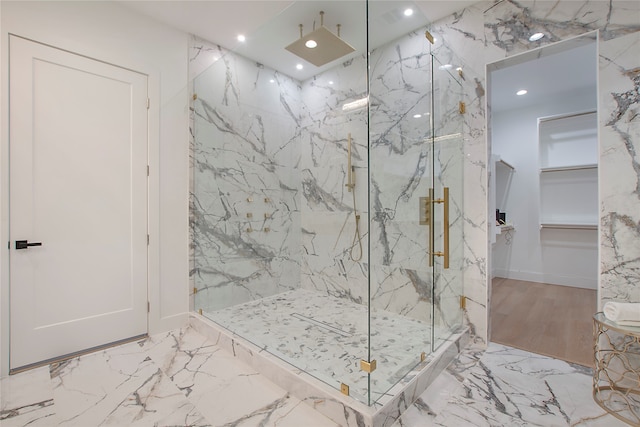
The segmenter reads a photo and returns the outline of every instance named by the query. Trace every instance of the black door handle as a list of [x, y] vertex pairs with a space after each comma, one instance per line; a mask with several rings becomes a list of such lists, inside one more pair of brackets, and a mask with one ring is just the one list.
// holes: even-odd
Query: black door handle
[[30, 246], [42, 246], [42, 242], [36, 242], [30, 243], [29, 244], [27, 240], [17, 240], [15, 243], [15, 248], [16, 250], [21, 249], [26, 249]]

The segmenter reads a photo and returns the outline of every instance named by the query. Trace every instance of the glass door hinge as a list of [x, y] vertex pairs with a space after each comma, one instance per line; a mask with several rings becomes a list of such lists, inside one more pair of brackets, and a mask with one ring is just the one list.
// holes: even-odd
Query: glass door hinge
[[198, 290], [197, 286], [196, 288], [195, 286], [193, 289], [193, 294], [197, 294]]
[[372, 373], [376, 369], [377, 365], [377, 361], [375, 359], [371, 361], [360, 360], [360, 366], [361, 370], [368, 373]]
[[459, 112], [460, 114], [464, 114], [466, 111], [466, 105], [463, 101], [459, 102]]
[[341, 383], [340, 389], [341, 393], [347, 396], [349, 396], [349, 386], [347, 384]]
[[465, 308], [466, 310], [466, 296], [462, 295], [460, 297], [460, 308], [464, 310]]
[[429, 31], [425, 31], [425, 36], [430, 43], [433, 44], [434, 44], [435, 40], [433, 36]]

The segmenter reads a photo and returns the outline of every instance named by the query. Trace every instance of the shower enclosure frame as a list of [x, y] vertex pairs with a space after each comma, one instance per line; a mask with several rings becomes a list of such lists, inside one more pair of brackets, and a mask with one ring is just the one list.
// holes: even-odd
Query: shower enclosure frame
[[[309, 254], [309, 244], [304, 241], [312, 232], [313, 240], [321, 236], [322, 222], [314, 230], [306, 227], [303, 208], [278, 218], [286, 206], [300, 205], [305, 195], [304, 184], [314, 183], [301, 168], [289, 167], [302, 162], [291, 152], [286, 159], [278, 158], [289, 146], [269, 147], [268, 138], [251, 140], [250, 131], [257, 121], [240, 123], [248, 117], [259, 118], [265, 136], [268, 132], [268, 122], [278, 120], [277, 104], [298, 107], [302, 113], [294, 117], [313, 116], [311, 104], [292, 95], [302, 83], [259, 64], [256, 85], [276, 80], [279, 90], [278, 102], [250, 103], [238, 97], [236, 106], [219, 101], [230, 92], [207, 93], [202, 84], [204, 80], [229, 82], [229, 75], [240, 75], [242, 66], [251, 67], [251, 61], [213, 44], [193, 39], [200, 55], [205, 51], [211, 54], [211, 65], [193, 76], [192, 168], [193, 174], [191, 205], [193, 310], [339, 390], [368, 405], [374, 405], [462, 326], [462, 213], [463, 155], [461, 85], [448, 63], [438, 61], [422, 26], [388, 45], [369, 48], [372, 3], [362, 1], [367, 28], [367, 54], [362, 56], [366, 87], [363, 92], [347, 86], [334, 100], [334, 109], [322, 117], [339, 120], [339, 106], [365, 98], [367, 107], [335, 125], [328, 140], [337, 153], [349, 151], [341, 162], [326, 161], [328, 171], [346, 180], [325, 193], [336, 194], [336, 209], [326, 215], [336, 219], [337, 243], [343, 233], [355, 240], [343, 247], [343, 257], [335, 256], [338, 275], [344, 273], [345, 283], [353, 279], [343, 265], [362, 270], [366, 289], [359, 294], [348, 288], [329, 288], [334, 277], [320, 278], [302, 259], [292, 259], [296, 252], [270, 252], [269, 239], [277, 239], [284, 226], [299, 229], [300, 252]], [[242, 268], [252, 263], [279, 281], [289, 269], [307, 268], [306, 283], [327, 285], [327, 299], [323, 305], [349, 303], [348, 312], [364, 307], [367, 314], [354, 320], [350, 329], [336, 323], [334, 318], [313, 318], [310, 313], [278, 319], [274, 323], [305, 321], [304, 328], [321, 328], [324, 334], [343, 334], [346, 341], [354, 337], [350, 330], [365, 327], [367, 340], [366, 352], [346, 365], [356, 382], [366, 383], [365, 389], [311, 368], [311, 364], [302, 364], [249, 333], [255, 325], [238, 326], [237, 307], [246, 311], [250, 303], [260, 300], [256, 307], [284, 313], [282, 296], [291, 290], [291, 283], [264, 284], [271, 289], [262, 293], [254, 291], [264, 283], [242, 275]], [[415, 78], [418, 83], [405, 94], [395, 90], [393, 84], [408, 83], [397, 79], [390, 85], [384, 72], [376, 76], [376, 70], [388, 67], [397, 51], [408, 52], [397, 61], [404, 79]], [[238, 191], [238, 181], [257, 174], [258, 167], [298, 176], [300, 184], [296, 186], [293, 176], [261, 176], [259, 181], [267, 183], [261, 191]], [[245, 293], [259, 295], [258, 299], [246, 301], [234, 294], [228, 307], [220, 304], [219, 293], [227, 284], [247, 288]], [[218, 260], [203, 262], [204, 246], [220, 248], [226, 244], [241, 254], [250, 254], [246, 259], [226, 251]], [[312, 124], [291, 130], [292, 140], [299, 144], [318, 136]], [[241, 144], [249, 144], [251, 155], [264, 154], [250, 170], [250, 162], [231, 157]], [[365, 137], [352, 137], [347, 125], [353, 125], [356, 115], [365, 119]], [[351, 254], [355, 242], [364, 243], [366, 260], [354, 261]], [[356, 196], [365, 187], [366, 209], [356, 212]], [[397, 343], [394, 327], [406, 320], [402, 330], [413, 331]], [[380, 331], [379, 318], [393, 318], [385, 337]], [[359, 236], [357, 214], [367, 219], [367, 229]], [[240, 173], [229, 188], [220, 185], [233, 173]], [[395, 188], [383, 188], [388, 182], [397, 186], [400, 196], [386, 197]], [[207, 313], [228, 310], [226, 321]], [[289, 228], [279, 245], [290, 245]], [[395, 246], [379, 245], [381, 241], [396, 238]], [[216, 202], [201, 195], [222, 194]], [[207, 146], [204, 141], [218, 140], [219, 147]], [[202, 182], [203, 174], [212, 174], [213, 181]], [[351, 154], [359, 156], [352, 168], [346, 165], [352, 161]], [[353, 209], [341, 200], [353, 198]], [[215, 158], [228, 155], [229, 159], [216, 163]], [[219, 299], [205, 303], [216, 291]], [[329, 368], [340, 359], [324, 361]], [[204, 281], [213, 276], [221, 279], [214, 283]], [[419, 343], [408, 345], [409, 338], [416, 338]], [[445, 209], [451, 215], [448, 221], [443, 216]], [[448, 269], [443, 261], [448, 251]], [[416, 302], [398, 302], [412, 297]], [[236, 113], [237, 122], [227, 120]], [[364, 179], [352, 180], [366, 172]], [[414, 98], [413, 104], [401, 103]], [[410, 163], [412, 174], [405, 172]], [[289, 187], [296, 190], [284, 195]]]

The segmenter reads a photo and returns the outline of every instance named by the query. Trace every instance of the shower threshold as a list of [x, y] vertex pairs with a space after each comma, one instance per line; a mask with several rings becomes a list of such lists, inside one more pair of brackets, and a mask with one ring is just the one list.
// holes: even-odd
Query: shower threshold
[[[192, 313], [191, 323], [194, 328], [295, 396], [340, 425], [348, 426], [385, 427], [391, 425], [418, 397], [459, 352], [469, 338], [466, 328], [450, 335], [438, 349], [421, 362], [416, 352], [420, 341], [417, 337], [425, 335], [424, 323], [386, 312], [378, 313], [372, 312], [371, 323], [376, 335], [372, 335], [372, 352], [378, 360], [378, 368], [370, 377], [359, 369], [359, 360], [367, 355], [367, 324], [366, 307], [312, 291], [297, 290], [202, 315]], [[340, 393], [340, 383], [349, 384], [350, 396]], [[366, 406], [368, 381], [371, 381], [371, 406]], [[402, 343], [396, 342], [399, 330], [403, 331]]]

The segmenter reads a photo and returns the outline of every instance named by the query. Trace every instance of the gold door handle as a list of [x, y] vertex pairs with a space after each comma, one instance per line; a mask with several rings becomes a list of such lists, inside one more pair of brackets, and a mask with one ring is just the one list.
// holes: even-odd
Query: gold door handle
[[429, 263], [429, 267], [433, 267], [434, 261], [434, 252], [433, 248], [434, 244], [434, 233], [433, 208], [432, 204], [434, 199], [434, 189], [430, 187], [429, 192], [429, 196], [427, 200], [428, 211], [429, 233], [428, 241], [429, 248], [428, 253]]
[[443, 190], [444, 208], [443, 218], [444, 234], [444, 268], [447, 269], [449, 268], [449, 258], [450, 260], [449, 251], [449, 230], [450, 226], [449, 221], [449, 188], [445, 186]]
[[[428, 217], [429, 233], [429, 248], [428, 252], [429, 256], [429, 267], [433, 267], [434, 256], [444, 257], [444, 263], [443, 267], [448, 270], [450, 257], [449, 254], [449, 230], [450, 226], [449, 219], [449, 188], [444, 186], [443, 193], [443, 198], [439, 199], [434, 199], [434, 192], [433, 188], [429, 188], [429, 196], [426, 202], [428, 207], [426, 213]], [[443, 234], [444, 246], [443, 251], [434, 251], [434, 223], [432, 203], [443, 203]]]

